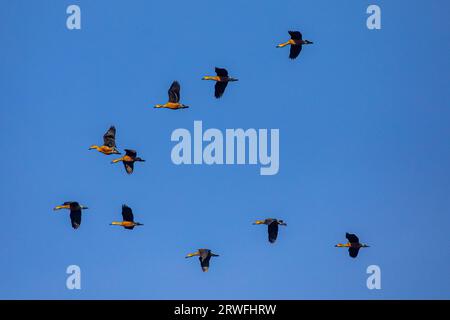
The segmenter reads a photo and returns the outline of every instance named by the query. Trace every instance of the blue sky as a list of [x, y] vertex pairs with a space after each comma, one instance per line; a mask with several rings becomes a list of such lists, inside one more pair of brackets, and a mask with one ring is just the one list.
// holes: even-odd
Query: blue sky
[[[2, 228], [0, 235], [0, 298], [27, 299], [450, 299], [450, 235], [450, 157], [449, 138], [450, 22], [448, 1], [338, 1], [114, 1], [1, 1], [0, 17], [0, 144], [4, 153], [0, 160], [0, 192]], [[280, 128], [280, 172], [274, 176], [260, 176], [258, 166], [175, 166], [171, 161], [171, 132], [179, 127], [192, 130], [194, 120], [202, 120], [204, 128]], [[118, 148], [134, 148], [147, 162], [137, 164], [133, 176], [126, 175], [121, 165], [110, 165], [111, 158], [87, 149], [90, 145], [101, 143], [103, 134], [112, 123], [116, 126]], [[213, 83], [199, 80], [205, 75], [212, 75], [215, 66], [225, 67], [241, 81], [229, 85], [222, 100], [213, 99]], [[295, 62], [288, 59], [288, 48], [276, 49], [275, 45], [288, 39], [289, 29], [299, 30], [315, 44], [305, 48]], [[67, 212], [52, 212], [54, 206], [72, 199], [89, 206], [79, 230], [71, 230]], [[153, 104], [166, 102], [168, 88], [173, 80], [180, 80], [182, 100], [192, 108], [178, 112], [152, 109]], [[345, 231], [357, 233], [362, 241], [371, 245], [354, 260], [333, 245], [344, 240]], [[136, 219], [146, 225], [131, 232], [107, 225], [118, 218], [123, 202], [134, 209]], [[274, 246], [268, 243], [265, 227], [251, 225], [252, 221], [267, 217], [279, 217], [287, 222]], [[197, 259], [184, 259], [185, 254], [205, 246], [221, 255], [212, 261], [210, 272], [202, 273]], [[366, 28], [366, 8], [373, 3], [382, 8], [382, 30], [372, 32]], [[82, 7], [82, 30], [66, 30], [66, 7], [72, 3]], [[72, 264], [81, 266], [82, 290], [66, 290], [66, 267]], [[366, 268], [373, 264], [381, 266], [382, 290], [368, 290]]]

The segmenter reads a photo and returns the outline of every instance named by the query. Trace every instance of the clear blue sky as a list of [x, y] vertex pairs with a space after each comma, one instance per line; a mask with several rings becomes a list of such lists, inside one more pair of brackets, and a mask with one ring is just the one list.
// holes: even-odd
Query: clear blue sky
[[[2, 227], [0, 233], [0, 298], [75, 299], [366, 299], [450, 298], [450, 143], [449, 81], [450, 77], [450, 2], [442, 0], [430, 1], [156, 1], [22, 1], [1, 1], [0, 12], [0, 144], [4, 153], [0, 159], [0, 194]], [[280, 128], [280, 172], [274, 176], [260, 176], [257, 166], [175, 166], [170, 159], [172, 131], [177, 128], [192, 128], [194, 120], [202, 120], [205, 128]], [[135, 148], [147, 162], [137, 164], [133, 176], [126, 175], [122, 166], [109, 164], [112, 158], [86, 149], [101, 142], [102, 135], [112, 123], [117, 127], [117, 146]], [[200, 80], [202, 76], [213, 74], [214, 66], [225, 67], [241, 81], [229, 85], [222, 100], [213, 99], [213, 83]], [[301, 30], [307, 39], [314, 41], [295, 62], [288, 59], [288, 48], [276, 49], [276, 44], [287, 40], [289, 29]], [[153, 104], [166, 102], [168, 88], [173, 80], [180, 80], [182, 100], [192, 108], [178, 112], [152, 109]], [[66, 212], [52, 212], [54, 206], [72, 199], [89, 206], [79, 230], [73, 231]], [[108, 226], [110, 221], [119, 219], [123, 202], [134, 208], [136, 219], [146, 225], [131, 232]], [[265, 227], [251, 225], [254, 219], [276, 216], [287, 221], [275, 245], [268, 244]], [[349, 258], [346, 251], [332, 247], [343, 240], [348, 230], [373, 247], [361, 251], [357, 260]], [[221, 256], [212, 260], [210, 272], [202, 273], [197, 259], [184, 259], [185, 254], [203, 246], [212, 249]], [[382, 31], [369, 31], [366, 27], [366, 7], [374, 2], [382, 8]], [[66, 30], [66, 7], [72, 3], [82, 6], [82, 31]], [[78, 264], [82, 271], [82, 291], [66, 290], [66, 266]], [[366, 289], [366, 268], [373, 263], [382, 269], [382, 291]]]

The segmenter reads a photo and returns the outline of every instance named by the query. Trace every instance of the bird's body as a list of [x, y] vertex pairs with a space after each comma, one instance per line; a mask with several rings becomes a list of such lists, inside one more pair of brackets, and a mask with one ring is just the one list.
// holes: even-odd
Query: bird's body
[[131, 208], [126, 205], [122, 205], [122, 213], [123, 221], [119, 222], [112, 222], [111, 225], [120, 226], [124, 227], [126, 229], [130, 230], [134, 229], [135, 226], [142, 226], [143, 224], [134, 221], [134, 216]]
[[69, 201], [70, 202], [65, 202], [61, 205], [54, 207], [55, 212], [57, 210], [66, 209], [70, 210], [70, 214], [71, 224], [74, 229], [78, 229], [81, 224], [81, 222], [82, 210], [87, 209], [89, 208], [84, 206], [83, 206], [78, 203], [79, 202]]
[[173, 110], [189, 108], [190, 107], [181, 103], [180, 102], [180, 85], [178, 81], [174, 81], [168, 91], [169, 101], [165, 104], [158, 104], [153, 107], [158, 108], [165, 108]]
[[107, 132], [105, 133], [103, 137], [104, 143], [102, 146], [92, 145], [89, 149], [89, 150], [94, 149], [106, 155], [116, 154], [120, 154], [116, 147], [115, 138], [116, 130], [114, 126], [111, 126]]
[[126, 172], [129, 174], [133, 173], [134, 169], [134, 163], [137, 162], [145, 162], [145, 160], [144, 160], [139, 157], [137, 157], [137, 153], [135, 150], [125, 149], [126, 154], [123, 157], [113, 160], [112, 163], [123, 162]]
[[358, 237], [354, 234], [346, 233], [346, 237], [348, 241], [348, 242], [344, 244], [338, 243], [340, 244], [335, 245], [335, 247], [345, 248], [349, 248], [349, 256], [355, 259], [358, 255], [360, 248], [364, 248], [369, 247], [368, 245], [360, 243]]
[[228, 84], [228, 82], [234, 82], [239, 80], [228, 76], [228, 71], [225, 69], [215, 67], [216, 76], [206, 76], [201, 79], [203, 80], [207, 80], [216, 81], [215, 88], [215, 96], [216, 98], [220, 98], [223, 94]]
[[203, 272], [207, 272], [209, 269], [209, 265], [211, 257], [218, 257], [219, 255], [212, 253], [213, 252], [209, 249], [198, 249], [198, 251], [187, 255], [186, 258], [188, 258], [193, 257], [198, 255], [201, 266]]
[[266, 218], [268, 219], [254, 221], [256, 222], [252, 223], [256, 225], [262, 225], [260, 224], [267, 225], [268, 227], [268, 239], [270, 243], [274, 243], [276, 241], [278, 234], [278, 227], [279, 225], [286, 226], [288, 225], [282, 220], [280, 220], [272, 218]]
[[277, 45], [277, 48], [281, 48], [290, 45], [290, 53], [289, 58], [292, 59], [296, 59], [299, 55], [302, 49], [303, 45], [313, 44], [314, 43], [308, 40], [303, 40], [303, 37], [300, 31], [290, 31], [288, 32], [292, 38], [287, 41], [287, 42]]

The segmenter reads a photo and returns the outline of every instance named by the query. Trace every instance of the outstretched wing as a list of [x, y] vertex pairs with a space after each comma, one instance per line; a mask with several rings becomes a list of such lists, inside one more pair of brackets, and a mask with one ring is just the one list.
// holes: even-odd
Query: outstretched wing
[[228, 84], [228, 82], [221, 82], [217, 81], [215, 85], [215, 96], [216, 98], [220, 98], [223, 94]]
[[289, 57], [290, 59], [294, 59], [298, 57], [302, 49], [302, 45], [299, 45], [295, 44], [290, 46], [290, 53]]
[[208, 271], [209, 267], [209, 264], [211, 256], [209, 255], [205, 257], [201, 256], [200, 255], [199, 260], [201, 264], [202, 271], [204, 272]]
[[123, 162], [125, 169], [128, 174], [132, 174], [134, 169], [134, 162], [123, 161]]
[[359, 243], [359, 238], [354, 234], [346, 233], [346, 237], [349, 242], [352, 243]]
[[109, 147], [113, 148], [116, 146], [115, 142], [115, 138], [116, 130], [114, 126], [111, 126], [108, 131], [104, 134], [103, 138], [104, 142], [104, 145]]
[[168, 93], [169, 97], [169, 102], [176, 103], [178, 103], [180, 99], [180, 84], [176, 81], [174, 81], [169, 89]]
[[357, 257], [358, 253], [360, 248], [349, 247], [349, 253], [350, 257], [355, 258]]
[[74, 229], [78, 229], [81, 223], [81, 218], [82, 212], [81, 214], [81, 209], [77, 209], [79, 210], [71, 210], [70, 212], [70, 216], [71, 224]]
[[134, 150], [129, 149], [125, 149], [126, 155], [132, 158], [135, 158], [137, 154], [138, 153]]
[[228, 71], [226, 69], [222, 68], [217, 68], [216, 66], [215, 71], [217, 75], [217, 76], [222, 77], [228, 77]]
[[293, 40], [302, 40], [302, 33], [298, 31], [288, 31], [288, 32]]
[[268, 238], [270, 243], [274, 243], [276, 241], [278, 234], [278, 223], [275, 221], [274, 221], [268, 225]]
[[123, 206], [122, 204], [122, 211], [123, 221], [127, 221], [134, 222], [134, 217], [131, 208], [124, 204]]

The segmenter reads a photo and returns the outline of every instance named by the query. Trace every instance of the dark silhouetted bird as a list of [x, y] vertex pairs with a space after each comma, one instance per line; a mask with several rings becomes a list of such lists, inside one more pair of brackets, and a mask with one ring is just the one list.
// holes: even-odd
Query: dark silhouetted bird
[[369, 246], [365, 244], [361, 244], [358, 237], [354, 234], [346, 233], [346, 237], [348, 241], [347, 243], [343, 244], [338, 243], [340, 244], [335, 245], [335, 247], [345, 248], [349, 248], [349, 253], [350, 257], [355, 258], [358, 256], [359, 249], [369, 247]]
[[123, 221], [119, 222], [112, 222], [111, 225], [121, 226], [125, 228], [126, 229], [132, 230], [136, 226], [142, 226], [143, 224], [134, 221], [134, 216], [131, 208], [124, 204], [123, 206], [122, 204], [122, 213]]
[[188, 254], [185, 258], [189, 258], [191, 257], [198, 256], [201, 266], [203, 272], [207, 272], [209, 269], [209, 265], [211, 257], [218, 257], [219, 255], [212, 253], [212, 251], [208, 249], [198, 249], [198, 251], [197, 252]]
[[314, 43], [308, 40], [303, 40], [303, 38], [301, 32], [297, 31], [289, 31], [289, 33], [291, 37], [287, 42], [277, 45], [277, 48], [281, 48], [290, 45], [290, 53], [289, 57], [290, 59], [294, 59], [298, 57], [302, 49], [303, 45], [307, 45], [312, 44]]
[[268, 239], [270, 243], [274, 243], [276, 241], [278, 234], [278, 227], [279, 225], [286, 226], [288, 225], [282, 220], [275, 219], [271, 218], [268, 218], [264, 220], [258, 220], [253, 223], [255, 225], [259, 225], [263, 224], [268, 226]]
[[126, 154], [123, 157], [113, 160], [112, 163], [123, 162], [126, 172], [129, 174], [133, 173], [134, 167], [134, 163], [137, 162], [144, 162], [146, 161], [140, 158], [141, 157], [136, 157], [137, 153], [135, 150], [125, 149]]
[[234, 78], [228, 76], [228, 71], [225, 69], [215, 67], [216, 76], [205, 76], [201, 79], [204, 80], [209, 80], [216, 81], [215, 88], [215, 96], [216, 98], [220, 98], [223, 94], [228, 84], [228, 82], [231, 82], [238, 81], [238, 79]]
[[88, 207], [81, 205], [77, 202], [69, 201], [70, 202], [65, 202], [61, 205], [55, 207], [54, 210], [66, 209], [70, 209], [70, 214], [71, 224], [74, 229], [78, 229], [80, 226], [81, 222], [82, 210], [87, 209], [88, 209]]

